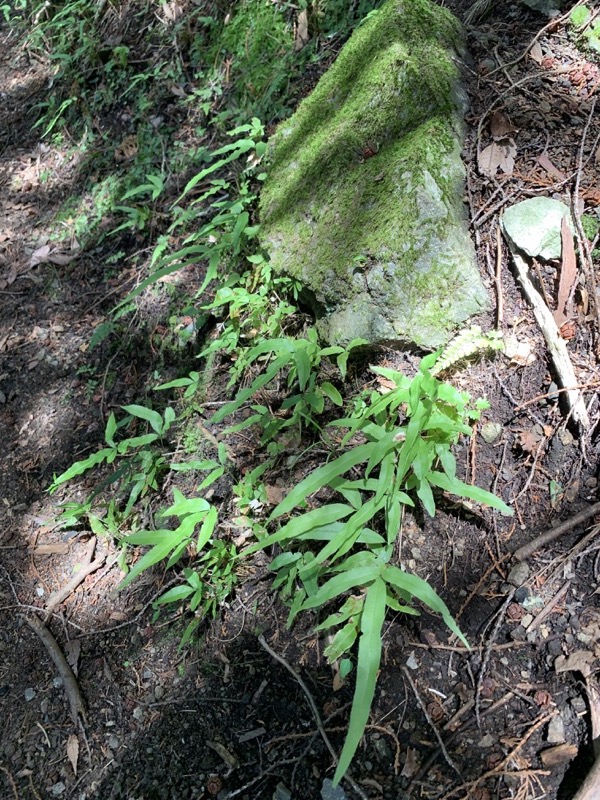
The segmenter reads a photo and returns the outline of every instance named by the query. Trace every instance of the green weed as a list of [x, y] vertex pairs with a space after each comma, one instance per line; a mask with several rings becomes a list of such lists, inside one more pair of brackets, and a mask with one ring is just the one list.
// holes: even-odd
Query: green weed
[[[392, 561], [405, 507], [414, 505], [417, 499], [428, 514], [434, 516], [439, 490], [489, 506], [509, 515], [512, 511], [502, 500], [486, 491], [463, 482], [456, 476], [456, 462], [451, 449], [461, 436], [471, 435], [470, 421], [477, 419], [486, 404], [481, 401], [472, 404], [468, 395], [436, 379], [431, 373], [436, 354], [423, 359], [418, 373], [411, 379], [393, 370], [373, 367], [373, 371], [390, 381], [395, 387], [384, 395], [371, 391], [356, 414], [335, 421], [332, 426], [347, 430], [337, 449], [350, 445], [358, 436], [362, 440], [308, 475], [276, 507], [267, 521], [272, 524], [297, 511], [286, 523], [250, 547], [243, 556], [277, 545], [282, 552], [271, 563], [276, 585], [292, 601], [288, 624], [302, 611], [323, 609], [336, 599], [344, 600], [336, 613], [330, 614], [318, 629], [338, 629], [326, 653], [332, 663], [349, 653], [358, 639], [356, 685], [348, 733], [333, 782], [339, 782], [351, 762], [368, 720], [380, 662], [383, 624], [387, 607], [401, 613], [417, 614], [412, 602], [416, 599], [441, 616], [451, 631], [467, 644], [443, 601], [426, 581], [395, 566]], [[311, 498], [323, 490], [340, 498], [321, 503]], [[292, 348], [285, 351], [290, 372], [299, 371]], [[237, 395], [246, 401], [248, 389]]]
[[590, 48], [600, 54], [600, 18], [592, 16], [592, 10], [586, 5], [578, 5], [571, 10], [570, 15], [570, 22], [577, 31], [577, 34], [584, 43]]

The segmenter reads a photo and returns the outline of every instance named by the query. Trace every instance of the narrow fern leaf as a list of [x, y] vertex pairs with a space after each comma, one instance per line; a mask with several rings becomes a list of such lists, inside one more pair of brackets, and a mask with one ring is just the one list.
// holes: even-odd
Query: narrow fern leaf
[[386, 608], [386, 585], [382, 578], [377, 578], [367, 591], [361, 618], [361, 632], [358, 651], [357, 676], [348, 732], [333, 779], [334, 786], [338, 785], [346, 772], [358, 747], [368, 721], [374, 695], [381, 658], [382, 642], [382, 631]]

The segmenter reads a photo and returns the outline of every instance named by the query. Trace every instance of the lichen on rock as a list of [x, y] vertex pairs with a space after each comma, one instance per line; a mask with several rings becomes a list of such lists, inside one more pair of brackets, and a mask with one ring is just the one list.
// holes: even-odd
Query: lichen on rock
[[465, 104], [455, 57], [461, 45], [459, 24], [450, 13], [426, 0], [389, 0], [357, 29], [332, 66], [290, 119], [280, 125], [271, 142], [268, 175], [261, 196], [261, 235], [275, 271], [300, 279], [316, 312], [321, 333], [329, 341], [341, 344], [359, 336], [371, 342], [393, 341], [432, 349], [446, 341], [452, 329], [487, 306], [487, 296], [476, 267], [473, 248], [466, 226], [463, 200], [464, 168], [460, 159], [460, 141]]

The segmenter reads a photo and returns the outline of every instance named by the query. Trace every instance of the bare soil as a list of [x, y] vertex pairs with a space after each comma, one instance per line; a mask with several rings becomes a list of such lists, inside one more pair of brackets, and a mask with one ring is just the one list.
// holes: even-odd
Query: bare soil
[[[0, 485], [0, 799], [197, 800], [204, 798], [352, 798], [358, 796], [348, 783], [334, 795], [322, 787], [334, 768], [300, 683], [261, 645], [258, 634], [303, 678], [335, 747], [341, 748], [352, 694], [350, 684], [334, 692], [333, 675], [307, 619], [291, 632], [285, 629], [286, 610], [271, 593], [264, 563], [253, 564], [215, 622], [207, 621], [195, 646], [177, 649], [185, 619], [153, 622], [152, 602], [173, 577], [157, 569], [121, 592], [113, 542], [98, 538], [90, 555], [90, 532], [58, 530], [52, 521], [60, 498], [46, 494], [52, 476], [100, 445], [107, 412], [127, 402], [142, 402], [158, 358], [148, 322], [118, 348], [88, 351], [89, 336], [132, 282], [107, 264], [108, 251], [84, 252], [68, 263], [32, 265], [31, 255], [45, 244], [46, 226], [63, 197], [79, 190], [77, 164], [63, 151], [41, 140], [35, 108], [48, 90], [49, 70], [0, 24]], [[499, 217], [506, 206], [535, 194], [568, 199], [578, 180], [588, 213], [598, 207], [598, 64], [574, 44], [564, 20], [540, 32], [546, 20], [518, 4], [501, 3], [492, 16], [471, 30], [465, 74], [471, 102], [464, 156], [468, 171], [466, 196], [482, 272], [496, 306], [481, 326], [498, 327], [518, 344], [513, 354], [471, 365], [452, 376], [457, 385], [492, 402], [473, 439], [456, 452], [466, 478], [499, 494], [516, 509], [514, 520], [447, 502], [433, 520], [416, 515], [405, 520], [399, 562], [432, 582], [460, 623], [474, 649], [460, 648], [437, 618], [391, 619], [385, 631], [383, 664], [371, 721], [351, 771], [365, 798], [570, 800], [591, 766], [594, 675], [600, 659], [600, 548], [593, 516], [517, 565], [511, 556], [519, 546], [598, 501], [598, 341], [590, 276], [580, 275], [568, 348], [592, 423], [586, 431], [575, 431], [554, 389], [544, 340], [514, 277], [506, 247], [496, 235]], [[85, 709], [84, 719], [74, 722], [63, 682], [48, 649], [27, 623], [90, 557], [101, 563], [55, 610], [46, 623], [74, 670]], [[478, 167], [478, 152], [491, 143], [490, 118], [497, 110], [509, 120], [516, 153], [514, 167], [485, 178]], [[379, 363], [414, 368], [417, 357], [385, 350], [373, 355]], [[550, 298], [556, 297], [556, 270], [541, 265], [537, 278]], [[284, 488], [312, 466], [305, 460], [293, 475], [278, 475]], [[189, 352], [178, 356], [181, 374], [197, 365]], [[500, 425], [495, 439], [481, 436], [486, 421]], [[74, 492], [82, 500], [94, 482], [84, 478]], [[541, 53], [523, 54], [538, 34]], [[365, 370], [355, 378], [363, 386], [373, 377]], [[220, 399], [218, 380], [209, 392]]]

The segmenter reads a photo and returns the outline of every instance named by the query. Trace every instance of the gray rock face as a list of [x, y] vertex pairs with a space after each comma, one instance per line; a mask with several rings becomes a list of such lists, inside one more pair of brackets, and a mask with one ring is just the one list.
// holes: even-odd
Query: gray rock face
[[445, 342], [454, 328], [487, 306], [487, 297], [475, 263], [473, 247], [466, 226], [463, 201], [464, 168], [460, 159], [460, 137], [465, 106], [454, 58], [460, 43], [458, 24], [451, 14], [426, 0], [389, 0], [355, 32], [330, 69], [290, 120], [280, 126], [271, 143], [269, 172], [261, 196], [261, 235], [275, 271], [300, 279], [317, 314], [319, 331], [330, 343], [343, 344], [359, 336], [372, 343], [385, 341], [434, 348]]

